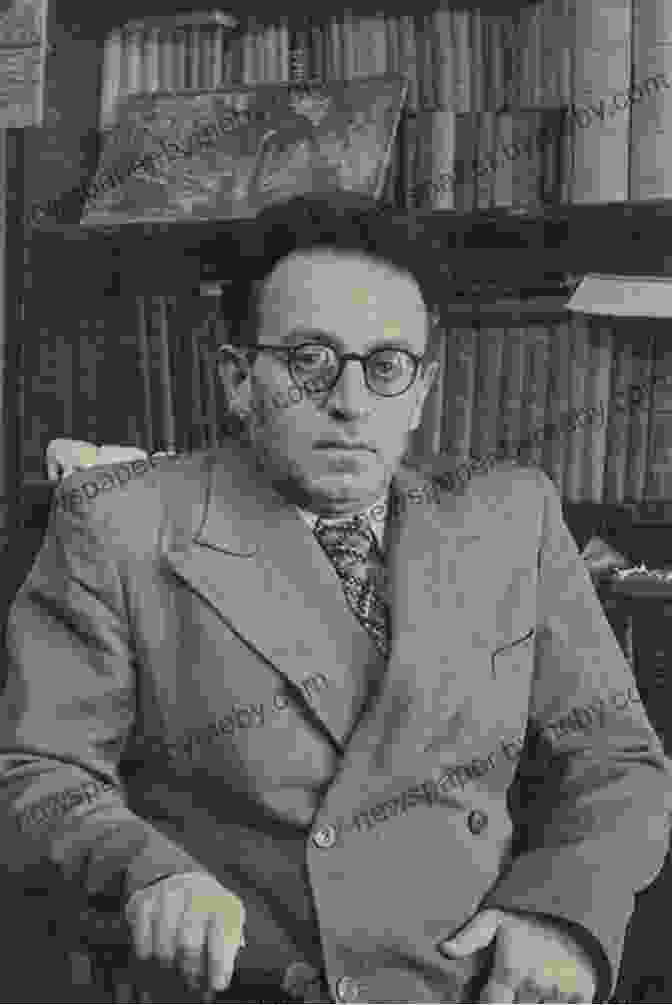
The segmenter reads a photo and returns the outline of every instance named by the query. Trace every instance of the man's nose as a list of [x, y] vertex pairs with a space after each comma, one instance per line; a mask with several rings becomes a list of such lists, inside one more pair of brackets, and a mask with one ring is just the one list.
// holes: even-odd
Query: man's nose
[[331, 390], [328, 397], [328, 407], [331, 412], [336, 411], [350, 417], [368, 413], [372, 408], [372, 393], [365, 384], [363, 368], [360, 362], [356, 360], [347, 360], [339, 379], [336, 384]]

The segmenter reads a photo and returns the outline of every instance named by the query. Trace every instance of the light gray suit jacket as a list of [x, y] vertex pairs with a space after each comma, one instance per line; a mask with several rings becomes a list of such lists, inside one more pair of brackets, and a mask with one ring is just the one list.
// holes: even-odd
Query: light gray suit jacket
[[258, 473], [243, 449], [233, 446], [157, 462], [136, 461], [77, 472], [57, 492], [44, 545], [11, 610], [8, 632], [9, 680], [0, 708], [0, 854], [27, 882], [121, 899], [162, 875], [203, 868], [239, 894], [247, 906], [247, 946], [239, 953], [239, 973], [253, 983], [260, 969], [278, 976], [297, 958], [325, 968], [333, 999], [375, 1002], [461, 1001], [485, 964], [485, 951], [458, 962], [442, 958], [435, 945], [486, 906], [550, 916], [574, 925], [601, 965], [599, 1001], [614, 987], [634, 892], [650, 883], [662, 866], [668, 839], [670, 768], [644, 711], [634, 681], [563, 520], [557, 491], [544, 473], [503, 463], [459, 492], [442, 490], [426, 475], [402, 468], [393, 482], [389, 553], [392, 641], [387, 667], [350, 610], [335, 571], [299, 514]]

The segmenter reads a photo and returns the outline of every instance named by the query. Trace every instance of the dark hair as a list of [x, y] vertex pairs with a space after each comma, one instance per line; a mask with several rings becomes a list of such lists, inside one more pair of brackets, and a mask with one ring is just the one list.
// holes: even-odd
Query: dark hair
[[428, 338], [428, 356], [435, 355], [440, 335], [437, 305], [440, 277], [429, 264], [434, 257], [431, 247], [422, 248], [423, 238], [411, 235], [405, 221], [393, 216], [391, 208], [364, 194], [339, 191], [325, 194], [296, 196], [284, 202], [270, 205], [260, 212], [241, 240], [241, 254], [234, 281], [223, 294], [220, 309], [229, 326], [228, 342], [239, 347], [253, 345], [256, 339], [259, 304], [265, 281], [279, 262], [296, 252], [325, 248], [364, 255], [412, 277], [418, 284], [430, 318]]

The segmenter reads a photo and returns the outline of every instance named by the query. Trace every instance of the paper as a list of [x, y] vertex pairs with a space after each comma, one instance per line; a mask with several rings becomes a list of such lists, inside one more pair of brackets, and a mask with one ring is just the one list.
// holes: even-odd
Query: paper
[[672, 318], [672, 277], [644, 277], [590, 274], [584, 277], [579, 286], [566, 306], [569, 311], [618, 317], [639, 317]]

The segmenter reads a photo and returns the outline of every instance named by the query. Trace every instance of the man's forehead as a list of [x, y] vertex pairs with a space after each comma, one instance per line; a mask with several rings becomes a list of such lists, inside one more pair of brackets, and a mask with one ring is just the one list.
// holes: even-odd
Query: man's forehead
[[356, 252], [332, 252], [328, 248], [295, 253], [278, 263], [265, 284], [262, 301], [288, 306], [299, 303], [319, 306], [334, 300], [344, 308], [368, 308], [376, 312], [391, 299], [409, 312], [425, 314], [425, 307], [421, 292], [414, 278], [397, 270], [392, 266]]

